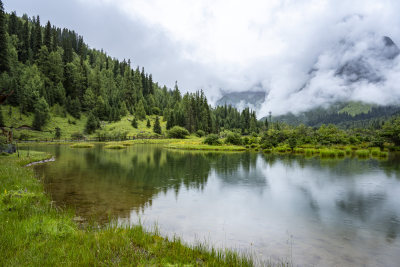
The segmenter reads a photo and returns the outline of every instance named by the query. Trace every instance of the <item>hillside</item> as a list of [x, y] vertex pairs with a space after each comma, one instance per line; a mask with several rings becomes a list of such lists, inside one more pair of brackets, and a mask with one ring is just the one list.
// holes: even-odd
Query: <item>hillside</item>
[[326, 108], [324, 107], [320, 107], [304, 112], [295, 115], [291, 113], [285, 115], [273, 117], [273, 121], [279, 121], [294, 125], [304, 124], [310, 126], [317, 127], [323, 124], [335, 124], [343, 128], [360, 127], [367, 127], [371, 126], [377, 128], [385, 120], [400, 112], [400, 106], [381, 106], [357, 102], [348, 102], [346, 103], [340, 102]]

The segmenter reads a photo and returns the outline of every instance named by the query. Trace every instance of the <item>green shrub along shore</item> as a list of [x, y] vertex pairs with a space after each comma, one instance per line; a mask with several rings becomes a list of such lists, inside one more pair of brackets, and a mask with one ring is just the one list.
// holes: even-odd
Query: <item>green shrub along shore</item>
[[107, 265], [154, 266], [181, 265], [194, 266], [202, 265], [211, 266], [253, 266], [251, 257], [241, 256], [234, 252], [211, 249], [204, 245], [189, 246], [185, 245], [178, 239], [174, 238], [170, 239], [161, 237], [157, 231], [147, 232], [140, 226], [125, 227], [107, 226], [100, 228], [92, 226], [88, 226], [83, 229], [75, 222], [73, 212], [64, 211], [54, 206], [44, 191], [42, 183], [35, 177], [32, 169], [24, 166], [29, 163], [51, 158], [48, 154], [30, 151], [28, 156], [26, 151], [20, 151], [20, 155], [0, 156], [0, 178], [1, 182], [0, 191], [0, 266], [66, 266], [88, 266]]

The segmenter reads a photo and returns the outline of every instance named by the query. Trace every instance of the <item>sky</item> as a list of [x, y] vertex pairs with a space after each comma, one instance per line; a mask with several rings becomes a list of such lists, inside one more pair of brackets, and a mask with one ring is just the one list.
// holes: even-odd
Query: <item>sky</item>
[[[49, 19], [55, 26], [71, 28], [81, 34], [90, 47], [106, 51], [109, 55], [122, 59], [130, 59], [134, 65], [144, 66], [147, 72], [152, 73], [155, 81], [172, 88], [176, 80], [182, 92], [203, 89], [212, 104], [221, 96], [221, 92], [259, 90], [267, 92], [265, 102], [258, 112], [258, 116], [265, 116], [270, 110], [275, 115], [290, 112], [296, 113], [318, 106], [345, 100], [362, 101], [379, 104], [391, 104], [400, 102], [400, 74], [400, 63], [398, 58], [389, 61], [381, 57], [377, 50], [384, 49], [381, 42], [382, 36], [389, 36], [395, 43], [400, 44], [400, 1], [395, 0], [230, 0], [60, 0], [2, 0], [8, 12], [15, 10], [17, 14], [40, 15], [43, 24]], [[351, 83], [347, 78], [336, 76], [335, 71], [348, 61], [362, 58], [374, 73], [383, 78], [376, 84], [363, 80]]]

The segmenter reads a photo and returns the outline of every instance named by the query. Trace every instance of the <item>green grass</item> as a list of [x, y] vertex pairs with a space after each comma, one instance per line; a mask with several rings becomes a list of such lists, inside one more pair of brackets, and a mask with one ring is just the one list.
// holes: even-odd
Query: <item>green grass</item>
[[330, 149], [321, 149], [320, 152], [320, 156], [323, 158], [335, 158], [336, 156], [336, 150]]
[[88, 143], [76, 143], [69, 146], [72, 148], [93, 148], [94, 146], [94, 144]]
[[104, 266], [114, 265], [147, 266], [196, 266], [200, 265], [209, 266], [250, 266], [254, 265], [250, 257], [242, 256], [235, 252], [218, 250], [202, 245], [187, 246], [176, 238], [164, 238], [156, 231], [148, 232], [141, 226], [118, 227], [113, 224], [104, 228], [92, 227], [81, 228], [73, 220], [74, 216], [73, 212], [64, 211], [55, 207], [44, 192], [42, 183], [35, 177], [32, 168], [21, 167], [30, 162], [50, 158], [48, 154], [29, 151], [29, 157], [26, 156], [27, 151], [21, 151], [19, 158], [15, 155], [5, 157], [0, 155], [0, 231], [0, 266], [7, 266]]
[[371, 151], [371, 155], [374, 156], [379, 156], [380, 152], [381, 152], [380, 148], [372, 148]]
[[[52, 111], [50, 113], [50, 119], [47, 124], [43, 127], [42, 131], [37, 131], [30, 129], [19, 129], [19, 127], [26, 126], [32, 127], [33, 117], [33, 113], [25, 114], [20, 114], [19, 110], [15, 107], [11, 107], [11, 116], [7, 115], [11, 106], [3, 106], [2, 108], [5, 126], [14, 128], [14, 135], [15, 139], [30, 140], [50, 140], [54, 139], [55, 132], [55, 128], [58, 127], [61, 129], [61, 140], [69, 140], [72, 134], [78, 132], [83, 133], [85, 128], [87, 117], [84, 113], [81, 114], [81, 118], [79, 119], [74, 118], [68, 114], [64, 117]], [[131, 121], [134, 116], [130, 115], [122, 117], [120, 121], [116, 122], [102, 122], [102, 129], [98, 131], [106, 132], [109, 136], [114, 136], [120, 133], [125, 133], [129, 136], [135, 136], [143, 138], [156, 137], [160, 135], [153, 133], [153, 127], [146, 128], [147, 118], [149, 118], [152, 127], [155, 121], [156, 115], [147, 116], [146, 120], [138, 121], [138, 129], [131, 127]], [[160, 117], [159, 115], [162, 134], [166, 133], [166, 123], [161, 115]], [[97, 137], [97, 132], [89, 135], [85, 134], [86, 137], [92, 139]]]
[[368, 158], [370, 155], [370, 151], [368, 150], [357, 150], [355, 153], [357, 157], [362, 158]]
[[181, 144], [178, 143], [174, 144], [167, 145], [164, 147], [171, 149], [193, 150], [201, 150], [220, 151], [244, 151], [247, 149], [246, 148], [242, 146], [228, 145], [217, 145], [197, 144]]
[[381, 158], [387, 158], [389, 154], [389, 153], [384, 151], [380, 151], [378, 155], [377, 156]]
[[124, 149], [128, 146], [121, 144], [108, 144], [103, 147], [106, 149], [113, 149], [117, 150], [122, 149]]

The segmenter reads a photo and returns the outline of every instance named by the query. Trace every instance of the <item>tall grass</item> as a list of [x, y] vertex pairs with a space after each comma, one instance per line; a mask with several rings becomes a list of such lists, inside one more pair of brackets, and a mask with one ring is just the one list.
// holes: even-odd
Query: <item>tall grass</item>
[[370, 151], [368, 150], [357, 150], [356, 153], [357, 157], [362, 158], [368, 158], [370, 155]]

